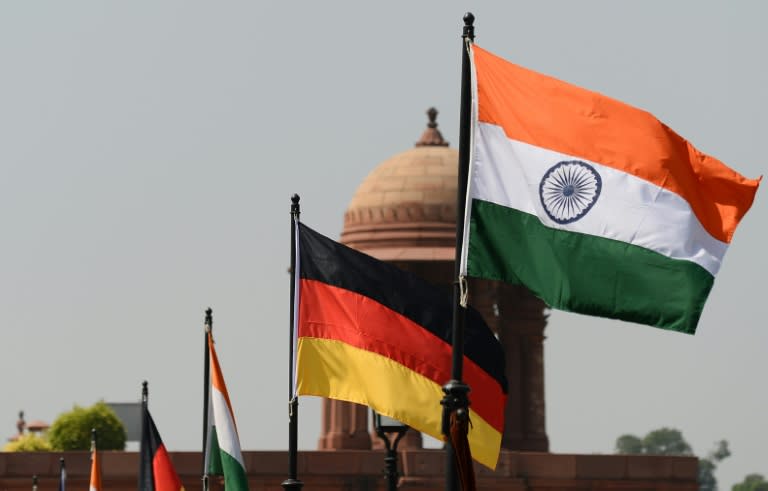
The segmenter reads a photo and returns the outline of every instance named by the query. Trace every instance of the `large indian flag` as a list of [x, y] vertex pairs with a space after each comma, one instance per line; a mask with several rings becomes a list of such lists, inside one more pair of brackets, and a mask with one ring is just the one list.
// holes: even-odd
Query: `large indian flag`
[[221, 466], [224, 476], [224, 486], [227, 491], [248, 491], [248, 483], [233, 411], [215, 349], [211, 333], [208, 331], [208, 342], [210, 361], [211, 404], [213, 411], [215, 429], [215, 435], [218, 441], [219, 454], [221, 461]]
[[554, 308], [630, 321], [693, 334], [720, 265], [738, 224], [751, 205], [760, 180], [747, 179], [711, 156], [705, 155], [649, 113], [604, 96], [509, 63], [473, 45], [473, 142], [461, 265], [461, 274], [524, 285]]
[[101, 471], [100, 460], [96, 446], [95, 438], [92, 438], [91, 445], [91, 470], [89, 486], [89, 491], [102, 491], [102, 486]]

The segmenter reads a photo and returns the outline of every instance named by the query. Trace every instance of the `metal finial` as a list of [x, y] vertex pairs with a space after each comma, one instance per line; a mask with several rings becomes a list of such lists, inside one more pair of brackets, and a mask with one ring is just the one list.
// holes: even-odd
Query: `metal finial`
[[446, 142], [437, 127], [436, 119], [439, 112], [436, 108], [430, 107], [426, 112], [429, 120], [427, 124], [427, 128], [422, 134], [419, 140], [415, 144], [416, 147], [431, 146], [448, 146], [448, 142]]
[[297, 219], [300, 213], [300, 204], [299, 206], [300, 196], [297, 194], [293, 194], [291, 197], [291, 203], [292, 201], [291, 210], [291, 214]]
[[463, 36], [461, 37], [467, 38], [471, 41], [475, 40], [474, 39], [474, 26], [475, 16], [471, 12], [467, 12], [463, 17], [464, 23]]
[[146, 380], [142, 382], [142, 401], [145, 402], [148, 400], [148, 383]]
[[212, 321], [212, 309], [209, 307], [205, 312], [206, 316], [205, 317], [205, 324], [206, 330], [210, 332], [211, 331], [213, 322]]
[[429, 119], [428, 126], [430, 128], [436, 128], [437, 126], [436, 119], [438, 112], [435, 107], [431, 107], [427, 110], [426, 114], [427, 114]]

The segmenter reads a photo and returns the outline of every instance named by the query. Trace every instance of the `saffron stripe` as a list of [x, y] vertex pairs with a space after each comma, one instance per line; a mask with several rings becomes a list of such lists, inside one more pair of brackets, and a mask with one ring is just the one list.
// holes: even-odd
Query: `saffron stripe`
[[211, 368], [210, 375], [212, 388], [217, 390], [223, 394], [223, 398], [226, 403], [226, 407], [229, 412], [232, 413], [232, 406], [220, 367], [211, 334], [207, 333]]
[[729, 243], [739, 221], [750, 207], [760, 180], [747, 179], [718, 160], [701, 152], [649, 113], [605, 96], [517, 66], [474, 45], [473, 60], [477, 83], [478, 121], [501, 126], [510, 139], [599, 163], [633, 175], [675, 193], [687, 201], [703, 226], [714, 238]]

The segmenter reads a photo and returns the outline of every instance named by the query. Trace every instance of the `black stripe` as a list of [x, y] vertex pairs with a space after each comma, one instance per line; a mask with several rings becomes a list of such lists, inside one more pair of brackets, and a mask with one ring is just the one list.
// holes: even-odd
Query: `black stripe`
[[140, 486], [140, 491], [155, 491], [154, 469], [153, 465], [155, 455], [158, 449], [162, 444], [161, 438], [153, 420], [146, 406], [143, 410], [143, 417], [147, 423], [143, 425], [140, 449], [140, 475], [139, 480]]
[[[350, 248], [324, 236], [300, 222], [299, 239], [300, 277], [321, 282], [351, 291], [374, 300], [421, 326], [450, 345], [452, 320], [452, 295], [439, 289], [422, 279], [397, 267]], [[497, 381], [507, 394], [507, 382], [504, 372], [505, 363], [503, 350], [500, 344], [477, 310], [469, 307], [466, 318], [464, 354]]]

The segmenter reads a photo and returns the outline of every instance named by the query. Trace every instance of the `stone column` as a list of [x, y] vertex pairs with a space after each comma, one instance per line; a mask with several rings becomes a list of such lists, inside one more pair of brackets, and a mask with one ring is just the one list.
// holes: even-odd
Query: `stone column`
[[369, 409], [362, 405], [336, 400], [324, 399], [322, 405], [322, 415], [321, 434], [318, 444], [319, 450], [354, 449], [370, 450], [372, 444], [368, 429], [368, 417]]
[[470, 303], [480, 311], [491, 329], [496, 333], [505, 351], [506, 365], [505, 373], [508, 380], [508, 399], [505, 414], [505, 428], [501, 447], [511, 450], [548, 451], [548, 439], [546, 434], [544, 386], [543, 333], [546, 325], [545, 304], [523, 287], [485, 280], [470, 280]]

